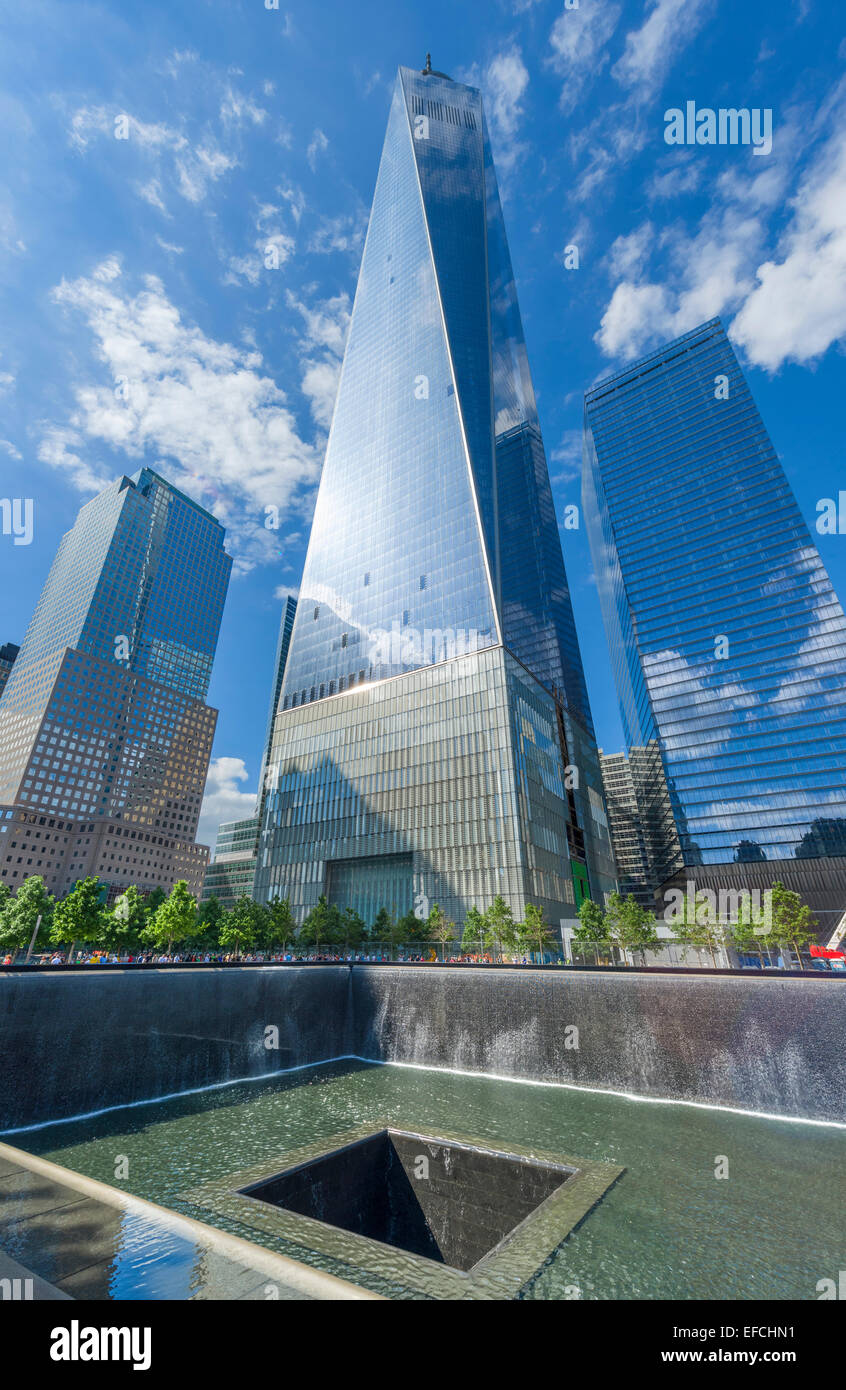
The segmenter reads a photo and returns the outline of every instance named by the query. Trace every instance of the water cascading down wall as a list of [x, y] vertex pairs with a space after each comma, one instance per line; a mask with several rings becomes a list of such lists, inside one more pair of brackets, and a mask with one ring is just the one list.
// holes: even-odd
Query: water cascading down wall
[[830, 979], [728, 975], [617, 973], [339, 964], [250, 968], [0, 972], [0, 1131], [344, 1057], [559, 1083], [820, 1120], [846, 1121], [846, 1071], [841, 1064], [846, 1022], [846, 982]]

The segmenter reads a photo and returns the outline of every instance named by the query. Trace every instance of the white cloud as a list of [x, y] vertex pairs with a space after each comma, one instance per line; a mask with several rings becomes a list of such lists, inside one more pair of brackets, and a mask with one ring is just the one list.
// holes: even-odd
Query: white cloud
[[240, 785], [248, 781], [249, 776], [243, 759], [223, 756], [211, 760], [197, 832], [197, 843], [207, 844], [214, 850], [219, 825], [225, 822], [250, 818], [255, 814], [257, 793], [240, 790]]
[[318, 425], [328, 430], [331, 422], [340, 374], [340, 363], [336, 361], [325, 360], [321, 361], [308, 361], [304, 363], [305, 370], [301, 384], [302, 393], [309, 399], [312, 416]]
[[595, 340], [608, 356], [629, 359], [638, 356], [648, 338], [664, 334], [668, 315], [667, 294], [663, 287], [655, 284], [635, 285], [629, 282], [622, 282], [616, 288], [602, 318]]
[[11, 441], [0, 438], [0, 448], [16, 461], [22, 461], [23, 457], [21, 453]]
[[608, 63], [608, 54], [604, 50], [616, 27], [620, 14], [620, 5], [603, 0], [583, 0], [577, 9], [564, 8], [553, 26], [550, 36], [552, 55], [549, 60], [553, 68], [564, 80], [561, 96], [561, 105], [566, 110], [572, 110], [577, 104], [584, 90]]
[[612, 244], [609, 253], [609, 266], [612, 276], [626, 278], [638, 271], [647, 259], [655, 240], [655, 232], [651, 222], [646, 222], [629, 234], [618, 236]]
[[68, 474], [72, 485], [82, 492], [98, 492], [108, 485], [115, 473], [104, 465], [93, 463], [88, 459], [83, 459], [77, 451], [86, 447], [84, 436], [75, 430], [44, 424], [42, 441], [38, 449], [38, 456], [41, 461]]
[[57, 303], [82, 317], [94, 338], [96, 354], [105, 369], [99, 379], [77, 386], [75, 407], [66, 426], [46, 425], [39, 457], [52, 466], [69, 471], [72, 482], [82, 490], [97, 490], [115, 469], [89, 461], [96, 446], [126, 455], [136, 469], [146, 462], [159, 467], [181, 488], [211, 510], [227, 528], [227, 544], [241, 570], [274, 558], [274, 535], [263, 527], [265, 505], [277, 505], [281, 517], [305, 504], [304, 493], [318, 481], [319, 463], [315, 448], [300, 437], [285, 395], [263, 368], [259, 352], [210, 339], [196, 325], [184, 322], [157, 277], [146, 277], [143, 289], [134, 295], [123, 282], [119, 264], [111, 258], [90, 277], [62, 283], [53, 293]]
[[310, 166], [313, 171], [316, 167], [318, 156], [326, 151], [329, 144], [328, 138], [322, 130], [318, 128], [314, 132], [312, 139], [307, 150], [307, 158]]
[[528, 147], [516, 138], [523, 115], [522, 100], [529, 82], [529, 75], [518, 47], [513, 47], [495, 56], [485, 70], [481, 82], [491, 123], [491, 128], [498, 169], [506, 175]]
[[228, 85], [220, 109], [220, 117], [224, 124], [238, 126], [248, 122], [256, 126], [262, 125], [267, 117], [267, 111], [259, 106], [250, 98], [236, 92], [232, 87]]
[[368, 218], [367, 211], [362, 207], [353, 214], [341, 215], [334, 217], [322, 217], [308, 244], [308, 251], [315, 254], [327, 254], [335, 252], [352, 252], [357, 254], [362, 246]]
[[550, 457], [552, 480], [555, 484], [566, 485], [580, 478], [581, 474], [582, 448], [582, 429], [574, 428], [564, 432], [560, 444], [552, 452]]
[[[684, 333], [710, 317], [736, 315], [729, 331], [753, 363], [774, 372], [786, 361], [809, 362], [846, 336], [846, 117], [846, 79], [824, 95], [815, 112], [787, 109], [779, 129], [780, 137], [764, 168], [752, 157], [731, 162], [714, 182], [709, 207], [692, 231], [680, 219], [664, 227], [657, 244], [666, 254], [658, 284], [647, 278], [645, 261], [624, 256], [635, 238], [646, 238], [648, 223], [612, 246], [611, 275], [619, 278], [594, 339], [607, 355], [630, 360], [656, 343]], [[782, 230], [785, 210], [789, 220]]]
[[[95, 136], [114, 140], [117, 148], [131, 152], [139, 149], [145, 156], [154, 158], [157, 166], [155, 176], [136, 185], [141, 196], [164, 211], [162, 161], [169, 160], [172, 166], [171, 173], [180, 196], [193, 203], [199, 202], [206, 196], [209, 186], [239, 164], [237, 158], [218, 147], [208, 135], [200, 142], [191, 141], [182, 131], [162, 123], [146, 123], [127, 113], [100, 106], [79, 108], [70, 119], [70, 141], [80, 153], [85, 153]], [[127, 122], [127, 139], [116, 139], [116, 123], [119, 119]]]
[[305, 196], [301, 189], [292, 186], [279, 186], [277, 192], [289, 204], [295, 223], [299, 224], [306, 205]]
[[713, 0], [651, 0], [651, 11], [640, 28], [629, 32], [626, 36], [624, 53], [612, 69], [612, 76], [625, 87], [655, 88], [660, 84], [680, 49], [690, 42], [698, 31]]
[[145, 184], [141, 184], [137, 185], [137, 190], [140, 196], [152, 206], [166, 215], [169, 215], [166, 206], [163, 201], [161, 186], [158, 179], [151, 179]]
[[[351, 316], [349, 296], [344, 293], [309, 306], [289, 291], [287, 303], [300, 314], [305, 326], [302, 392], [309, 400], [313, 418], [321, 428], [328, 429], [331, 421], [340, 373], [340, 368]], [[314, 348], [322, 351], [319, 357], [314, 355]]]
[[846, 140], [841, 127], [803, 179], [792, 202], [793, 216], [782, 241], [779, 258], [765, 260], [756, 270], [757, 282], [734, 320], [731, 330], [733, 338], [743, 346], [752, 362], [773, 372], [786, 360], [810, 361], [846, 335]]
[[647, 195], [652, 201], [674, 200], [683, 194], [696, 191], [705, 171], [703, 162], [695, 160], [695, 155], [685, 156], [682, 160], [674, 164], [664, 172], [654, 174], [647, 187]]

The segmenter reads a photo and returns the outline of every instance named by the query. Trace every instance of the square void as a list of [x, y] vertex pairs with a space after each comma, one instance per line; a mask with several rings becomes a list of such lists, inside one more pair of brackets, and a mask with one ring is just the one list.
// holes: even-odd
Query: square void
[[244, 1194], [290, 1212], [392, 1246], [461, 1271], [469, 1271], [575, 1175], [572, 1167], [390, 1128], [386, 1128], [315, 1157], [240, 1190]]

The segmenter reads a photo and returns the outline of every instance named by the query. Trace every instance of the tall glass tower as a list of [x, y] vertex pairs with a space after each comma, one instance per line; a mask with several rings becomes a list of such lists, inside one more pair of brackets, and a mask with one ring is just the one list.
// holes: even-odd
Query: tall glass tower
[[184, 878], [198, 894], [209, 851], [194, 843], [217, 714], [205, 703], [232, 561], [223, 548], [224, 530], [212, 516], [148, 468], [121, 478], [85, 505], [61, 543], [0, 702], [0, 878], [14, 889], [30, 874], [43, 875], [51, 891], [63, 893], [79, 878], [95, 873], [115, 891], [131, 883], [145, 891]]
[[528, 901], [541, 903], [553, 925], [572, 918], [587, 891], [600, 898], [614, 883], [596, 747], [481, 97], [428, 66], [422, 73], [400, 68], [395, 88], [275, 728], [256, 882], [258, 897], [288, 896], [301, 917], [323, 892], [371, 920], [379, 907], [423, 911], [436, 900], [455, 921], [502, 893], [519, 915]]
[[832, 890], [832, 909], [846, 898], [846, 620], [721, 323], [714, 319], [591, 389], [585, 399], [584, 507], [628, 748], [646, 765], [649, 750], [659, 750], [651, 765], [665, 780], [673, 812], [662, 865], [665, 878], [681, 865], [696, 868], [704, 884], [709, 866], [741, 866], [718, 881], [755, 877], [751, 868], [779, 861], [759, 875]]

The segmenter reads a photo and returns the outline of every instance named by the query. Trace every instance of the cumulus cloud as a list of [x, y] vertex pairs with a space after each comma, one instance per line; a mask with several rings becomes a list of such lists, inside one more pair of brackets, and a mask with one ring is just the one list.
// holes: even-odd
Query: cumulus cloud
[[197, 834], [197, 843], [209, 845], [214, 850], [218, 828], [221, 823], [248, 818], [255, 814], [257, 793], [242, 790], [242, 785], [250, 780], [243, 758], [221, 756], [211, 760], [207, 778]]
[[522, 103], [529, 81], [529, 74], [518, 47], [512, 46], [494, 57], [477, 80], [484, 94], [487, 113], [489, 117], [498, 171], [506, 176], [527, 149], [527, 145], [518, 139], [518, 132], [524, 113]]
[[109, 451], [124, 455], [132, 471], [146, 463], [161, 468], [174, 483], [211, 510], [227, 528], [227, 542], [241, 570], [274, 557], [274, 535], [263, 527], [265, 505], [277, 505], [280, 518], [303, 507], [320, 473], [315, 447], [301, 438], [284, 393], [266, 372], [259, 352], [212, 339], [179, 314], [158, 278], [148, 275], [137, 293], [126, 284], [119, 262], [112, 257], [88, 277], [61, 283], [52, 296], [66, 310], [81, 317], [93, 336], [96, 355], [105, 371], [75, 388], [75, 406], [66, 424], [45, 424], [39, 458], [67, 472], [74, 485], [85, 491], [98, 490], [115, 470], [107, 461]]
[[846, 335], [846, 140], [841, 127], [802, 180], [792, 204], [792, 216], [777, 256], [758, 265], [755, 284], [732, 324], [732, 336], [742, 345], [751, 361], [772, 371], [788, 360], [810, 361]]
[[666, 327], [670, 317], [667, 291], [660, 285], [647, 283], [638, 285], [625, 281], [617, 286], [601, 320], [595, 339], [605, 354], [611, 357], [634, 358], [642, 351], [646, 342], [655, 337], [670, 336]]
[[[612, 276], [617, 281], [594, 339], [608, 356], [630, 360], [659, 342], [684, 333], [710, 317], [735, 315], [729, 331], [753, 363], [775, 372], [785, 361], [809, 362], [846, 337], [846, 111], [846, 81], [842, 81], [823, 99], [813, 117], [805, 110], [787, 110], [780, 129], [778, 141], [764, 168], [754, 159], [731, 163], [714, 182], [711, 203], [692, 231], [681, 218], [666, 226], [653, 244], [649, 222], [615, 242], [607, 259]], [[656, 247], [666, 254], [659, 274], [649, 274], [648, 252]]]
[[300, 314], [304, 323], [302, 392], [309, 399], [312, 416], [321, 428], [328, 429], [331, 421], [340, 373], [341, 363], [351, 316], [349, 296], [345, 293], [311, 305], [289, 292], [287, 298], [288, 305]]

